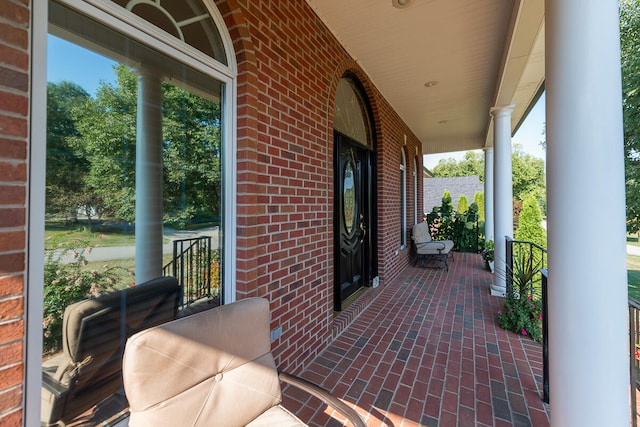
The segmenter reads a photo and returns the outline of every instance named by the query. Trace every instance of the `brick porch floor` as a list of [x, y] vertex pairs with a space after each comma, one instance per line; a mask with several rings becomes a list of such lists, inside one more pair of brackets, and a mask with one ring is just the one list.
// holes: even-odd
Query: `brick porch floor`
[[[331, 345], [300, 375], [321, 385], [356, 408], [370, 426], [549, 426], [549, 408], [542, 401], [542, 350], [540, 345], [527, 338], [502, 330], [497, 324], [496, 314], [502, 304], [501, 299], [490, 296], [489, 287], [493, 276], [483, 268], [481, 255], [456, 253], [449, 271], [409, 267], [395, 280], [383, 287], [372, 289], [362, 299], [372, 301], [360, 311], [357, 304], [343, 312], [333, 323], [338, 326], [342, 324], [340, 316], [358, 317], [342, 331]], [[311, 425], [331, 425], [324, 405], [288, 387], [284, 390], [286, 407], [295, 408], [303, 420], [311, 420]]]

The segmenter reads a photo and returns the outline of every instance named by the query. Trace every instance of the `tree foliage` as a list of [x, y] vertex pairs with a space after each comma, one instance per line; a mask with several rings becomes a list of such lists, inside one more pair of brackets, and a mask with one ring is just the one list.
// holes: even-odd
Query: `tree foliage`
[[[512, 165], [513, 197], [522, 202], [532, 192], [541, 203], [546, 197], [545, 172], [544, 161], [524, 152], [521, 146], [515, 144], [512, 154]], [[460, 162], [452, 158], [441, 160], [432, 171], [435, 177], [479, 176], [481, 181], [484, 181], [484, 159], [482, 154], [473, 151], [465, 152], [465, 156]]]
[[519, 240], [532, 242], [544, 248], [547, 248], [547, 238], [545, 229], [542, 227], [541, 223], [543, 218], [541, 209], [536, 198], [532, 193], [524, 200], [519, 218], [518, 228], [515, 234], [516, 240]]
[[473, 151], [468, 151], [462, 160], [457, 161], [453, 158], [441, 159], [438, 164], [434, 167], [432, 171], [435, 177], [441, 178], [446, 177], [471, 176], [479, 176], [481, 182], [484, 182], [484, 159], [481, 153]]
[[620, 0], [620, 29], [623, 106], [626, 190], [627, 226], [628, 232], [637, 232], [640, 228], [640, 53], [640, 2], [636, 0]]
[[457, 204], [457, 212], [461, 213], [462, 214], [466, 213], [469, 208], [469, 204], [468, 199], [465, 194], [461, 194], [458, 199]]
[[[135, 221], [135, 199], [137, 92], [137, 75], [128, 66], [118, 65], [114, 67], [116, 78], [115, 84], [101, 82], [94, 99], [74, 83], [49, 84], [47, 207], [47, 213], [56, 214], [65, 211], [73, 212], [82, 206], [88, 215], [105, 215], [111, 218], [131, 222]], [[195, 217], [220, 218], [221, 141], [219, 104], [167, 83], [162, 83], [162, 121], [163, 199], [165, 220], [183, 225]]]

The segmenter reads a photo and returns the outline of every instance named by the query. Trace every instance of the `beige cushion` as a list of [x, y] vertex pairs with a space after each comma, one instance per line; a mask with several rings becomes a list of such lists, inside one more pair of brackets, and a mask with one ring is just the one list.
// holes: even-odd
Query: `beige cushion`
[[279, 405], [273, 407], [262, 414], [256, 419], [247, 425], [247, 427], [297, 427], [307, 425], [286, 409]]
[[416, 245], [432, 241], [430, 233], [429, 224], [425, 221], [423, 221], [414, 225], [412, 231], [412, 238]]
[[125, 391], [130, 405], [130, 426], [209, 426], [213, 425], [244, 426], [255, 420], [263, 413], [281, 402], [281, 392], [277, 371], [270, 350], [270, 318], [268, 301], [260, 298], [250, 298], [170, 322], [134, 335], [127, 342], [123, 364], [123, 371]]
[[454, 242], [450, 240], [440, 240], [436, 241], [432, 240], [430, 233], [429, 225], [426, 221], [413, 225], [412, 238], [415, 244], [417, 254], [424, 255], [448, 254], [454, 248]]

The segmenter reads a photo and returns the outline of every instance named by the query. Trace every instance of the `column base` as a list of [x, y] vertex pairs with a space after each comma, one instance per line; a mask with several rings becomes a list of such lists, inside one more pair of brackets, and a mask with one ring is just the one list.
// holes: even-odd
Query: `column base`
[[498, 285], [494, 283], [495, 284], [491, 284], [490, 289], [492, 297], [493, 296], [505, 297], [506, 293], [506, 288]]

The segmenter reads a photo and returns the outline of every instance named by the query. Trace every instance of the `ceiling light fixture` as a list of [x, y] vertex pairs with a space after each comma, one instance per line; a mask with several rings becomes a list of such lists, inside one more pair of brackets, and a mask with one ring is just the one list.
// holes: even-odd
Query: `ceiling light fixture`
[[437, 81], [430, 81], [424, 84], [424, 86], [428, 88], [435, 86], [440, 82]]
[[412, 4], [413, 0], [392, 0], [392, 3], [393, 7], [401, 9], [409, 7]]

